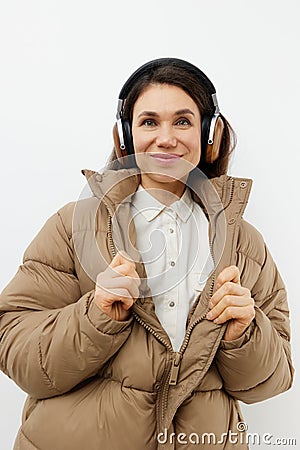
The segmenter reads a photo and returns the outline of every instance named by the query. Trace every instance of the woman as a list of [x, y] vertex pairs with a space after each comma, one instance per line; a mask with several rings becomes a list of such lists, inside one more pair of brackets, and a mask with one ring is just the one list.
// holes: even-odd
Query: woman
[[226, 176], [228, 161], [235, 142], [231, 127], [219, 110], [215, 90], [211, 82], [198, 68], [183, 60], [164, 58], [146, 63], [132, 75], [121, 90], [114, 134], [115, 146], [107, 168], [101, 173], [84, 170], [94, 196], [66, 205], [50, 218], [25, 252], [23, 264], [0, 296], [1, 369], [29, 394], [14, 449], [68, 450], [96, 449], [123, 450], [195, 448], [248, 449], [242, 427], [238, 400], [248, 403], [258, 402], [288, 390], [292, 383], [293, 369], [290, 356], [288, 307], [285, 288], [276, 266], [259, 232], [242, 218], [251, 188], [251, 180]]

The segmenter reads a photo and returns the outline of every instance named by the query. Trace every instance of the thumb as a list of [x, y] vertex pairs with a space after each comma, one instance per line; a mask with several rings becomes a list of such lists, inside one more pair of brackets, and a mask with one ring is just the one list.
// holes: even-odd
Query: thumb
[[122, 264], [126, 261], [128, 261], [132, 262], [131, 258], [130, 257], [124, 250], [117, 252], [117, 253], [111, 262], [110, 265], [111, 268], [114, 268]]
[[239, 270], [237, 266], [232, 265], [232, 266], [225, 267], [218, 276], [217, 279], [216, 290], [220, 288], [225, 282], [232, 282], [238, 284], [240, 284], [240, 275]]

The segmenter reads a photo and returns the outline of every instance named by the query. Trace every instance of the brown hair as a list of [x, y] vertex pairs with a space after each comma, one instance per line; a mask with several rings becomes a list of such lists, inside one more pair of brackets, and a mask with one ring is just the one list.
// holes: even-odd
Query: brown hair
[[[215, 110], [210, 93], [204, 83], [200, 83], [198, 77], [181, 67], [173, 65], [165, 65], [149, 70], [137, 79], [127, 96], [124, 106], [123, 117], [129, 119], [132, 123], [132, 118], [134, 105], [138, 98], [150, 84], [165, 84], [177, 86], [185, 91], [195, 102], [199, 109], [201, 117], [206, 116], [212, 117]], [[228, 169], [229, 158], [236, 145], [236, 136], [234, 131], [231, 126], [222, 114], [221, 115], [224, 125], [224, 130], [220, 145], [219, 157], [212, 163], [208, 163], [201, 158], [200, 162], [198, 166], [203, 173], [209, 178], [217, 177], [226, 173]], [[110, 157], [108, 162], [116, 161], [117, 157], [114, 149]]]

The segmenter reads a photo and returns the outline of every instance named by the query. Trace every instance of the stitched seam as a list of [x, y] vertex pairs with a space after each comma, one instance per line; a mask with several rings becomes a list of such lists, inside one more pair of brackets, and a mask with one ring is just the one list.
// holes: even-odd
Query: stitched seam
[[246, 253], [242, 251], [238, 250], [236, 250], [236, 253], [244, 255], [246, 258], [251, 260], [256, 263], [261, 267], [263, 266], [263, 261], [262, 263], [258, 261], [252, 257], [250, 256]]
[[[113, 337], [111, 344], [108, 349], [105, 355], [101, 358], [103, 362], [105, 362], [107, 358], [107, 357], [111, 352], [114, 343], [114, 339]], [[82, 336], [84, 336], [90, 343], [93, 348], [97, 348], [97, 346], [95, 344], [88, 335], [84, 332], [82, 332]], [[100, 359], [99, 360], [100, 362]]]
[[123, 387], [127, 389], [135, 390], [136, 391], [149, 394], [156, 394], [156, 392], [154, 391], [149, 391], [132, 386], [128, 386], [123, 383], [123, 382], [112, 377], [107, 377], [103, 376], [102, 379], [105, 380], [112, 381], [118, 383]]
[[23, 435], [26, 440], [37, 450], [42, 450], [40, 449], [33, 444], [33, 443], [27, 436], [24, 432], [23, 430], [20, 430], [22, 435]]
[[197, 388], [194, 390], [194, 394], [200, 394], [206, 392], [216, 392], [218, 391], [223, 392], [223, 386], [219, 388], [209, 389], [204, 390], [204, 389], [201, 390]]
[[72, 236], [69, 236], [69, 235], [66, 229], [61, 216], [59, 212], [56, 212], [57, 215], [60, 220], [61, 226], [62, 226], [64, 231], [65, 231], [65, 233], [68, 238], [69, 242], [70, 242]]
[[[113, 347], [114, 341], [114, 339], [113, 338], [111, 344], [109, 347], [106, 353], [101, 359], [99, 357], [99, 363], [103, 365], [104, 365], [107, 360], [109, 359], [108, 357], [110, 354]], [[82, 332], [82, 336], [85, 337], [90, 344], [90, 345], [93, 349], [98, 347], [95, 344], [88, 335], [84, 332]], [[92, 375], [95, 373], [93, 369]]]
[[48, 264], [37, 259], [29, 258], [25, 258], [24, 261], [24, 263], [29, 262], [34, 262], [39, 263], [47, 267], [52, 268], [52, 269], [69, 275], [73, 275], [76, 280], [76, 278], [73, 274], [73, 272], [68, 272], [57, 267], [53, 267], [52, 265]]
[[280, 288], [276, 290], [271, 292], [267, 297], [263, 297], [262, 299], [258, 298], [255, 299], [256, 302], [261, 302], [265, 303], [267, 301], [274, 295], [281, 291], [285, 292], [287, 290], [283, 287], [281, 288]]
[[48, 374], [43, 366], [43, 362], [41, 344], [39, 340], [38, 344], [39, 354], [39, 361], [41, 369], [48, 382], [50, 386], [56, 390], [57, 392], [61, 394], [63, 392], [59, 389], [58, 389], [54, 382], [51, 380]]

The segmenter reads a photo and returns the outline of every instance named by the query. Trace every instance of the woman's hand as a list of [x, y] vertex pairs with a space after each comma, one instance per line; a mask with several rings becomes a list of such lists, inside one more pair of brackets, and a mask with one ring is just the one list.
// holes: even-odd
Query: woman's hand
[[125, 252], [118, 252], [106, 270], [98, 274], [96, 282], [95, 295], [95, 302], [98, 308], [113, 319], [119, 321], [127, 320], [130, 315], [129, 310], [139, 296], [139, 286], [141, 281], [135, 269], [135, 264]]
[[206, 315], [207, 319], [212, 320], [218, 324], [222, 324], [228, 321], [226, 330], [223, 340], [230, 341], [239, 338], [247, 328], [255, 317], [254, 302], [251, 296], [249, 289], [245, 288], [240, 285], [240, 275], [238, 267], [234, 266], [229, 266], [222, 271], [217, 278], [217, 289], [210, 301], [210, 305], [211, 311]]

